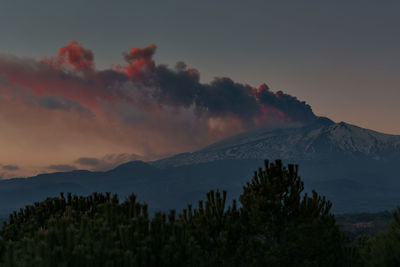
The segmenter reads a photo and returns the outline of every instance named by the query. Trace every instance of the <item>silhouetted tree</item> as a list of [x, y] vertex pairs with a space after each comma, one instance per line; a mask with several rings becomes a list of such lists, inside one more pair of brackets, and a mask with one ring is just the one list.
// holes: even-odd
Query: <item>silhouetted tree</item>
[[371, 238], [364, 240], [362, 246], [362, 256], [364, 260], [365, 266], [370, 267], [380, 266], [391, 267], [400, 266], [400, 206], [392, 213], [392, 218], [390, 226], [386, 231], [382, 232]]
[[278, 160], [273, 163], [265, 162], [265, 170], [260, 169], [254, 173], [253, 179], [244, 187], [244, 191], [240, 198], [242, 205], [242, 220], [247, 232], [245, 237], [251, 249], [246, 250], [243, 256], [247, 261], [254, 260], [254, 265], [283, 266], [343, 266], [343, 255], [345, 240], [344, 236], [336, 224], [334, 217], [330, 212], [332, 204], [323, 197], [320, 197], [314, 190], [311, 196], [303, 194], [304, 186], [298, 174], [298, 166], [288, 164], [288, 168], [282, 166], [282, 162]]
[[343, 266], [350, 262], [346, 257], [346, 242], [330, 211], [331, 203], [314, 192], [311, 196], [303, 195], [304, 186], [298, 175], [297, 166], [290, 165], [285, 169], [280, 161], [270, 164], [265, 162], [265, 170], [260, 169], [245, 187], [240, 199], [240, 206], [234, 200], [230, 205], [226, 204], [227, 195], [225, 191], [210, 191], [204, 201], [200, 201], [196, 207], [190, 205], [178, 214], [174, 209], [167, 213], [159, 212], [149, 217], [147, 204], [137, 203], [135, 195], [130, 195], [125, 201], [120, 202], [117, 195], [95, 193], [86, 197], [68, 194], [46, 200], [12, 213], [0, 231], [0, 266], [141, 266], [145, 267], [160, 266], [172, 267], [191, 266]]

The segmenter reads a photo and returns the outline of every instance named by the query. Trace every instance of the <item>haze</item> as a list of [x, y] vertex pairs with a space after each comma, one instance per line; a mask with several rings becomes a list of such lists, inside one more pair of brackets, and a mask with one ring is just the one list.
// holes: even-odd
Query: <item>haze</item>
[[[271, 123], [279, 123], [287, 118], [294, 122], [307, 120], [312, 117], [306, 107], [296, 103], [307, 102], [316, 116], [326, 116], [336, 121], [343, 121], [385, 133], [400, 134], [399, 46], [400, 38], [397, 32], [400, 25], [398, 14], [400, 4], [395, 1], [338, 1], [330, 3], [311, 1], [306, 3], [269, 1], [251, 1], [244, 7], [240, 1], [204, 1], [194, 4], [187, 1], [148, 1], [144, 2], [120, 1], [111, 4], [107, 1], [70, 1], [68, 6], [52, 1], [42, 1], [40, 5], [32, 1], [3, 1], [0, 12], [1, 52], [0, 68], [1, 82], [0, 113], [1, 177], [6, 178], [31, 175], [41, 172], [81, 168], [102, 170], [133, 159], [150, 160], [181, 152], [191, 151], [230, 135]], [[185, 74], [206, 92], [215, 77], [228, 77], [239, 85], [234, 87], [242, 98], [232, 97], [230, 101], [217, 101], [208, 94], [204, 94], [200, 102], [190, 95], [183, 99], [181, 94], [167, 94], [167, 98], [144, 97], [134, 81], [134, 93], [122, 78], [106, 78], [114, 84], [123, 81], [122, 90], [110, 95], [97, 73], [111, 70], [119, 72], [136, 81], [138, 75], [128, 71], [130, 64], [142, 70], [167, 64], [169, 72]], [[271, 101], [258, 95], [251, 97], [252, 88], [257, 90], [264, 81], [273, 92], [281, 90], [287, 95], [288, 108], [284, 109], [282, 102]], [[77, 46], [93, 56], [74, 65], [59, 48], [69, 46], [74, 39]], [[144, 49], [156, 45], [150, 56], [136, 57], [131, 48]], [[241, 104], [244, 109], [234, 109], [236, 101], [247, 99], [248, 106]], [[69, 76], [65, 84], [58, 74], [67, 72]], [[96, 85], [82, 85], [81, 78]], [[55, 63], [42, 69], [43, 62]], [[93, 70], [97, 75], [88, 74], [87, 70]], [[297, 97], [298, 102], [291, 99], [289, 95]], [[131, 99], [141, 99], [132, 104]], [[299, 118], [292, 114], [302, 114]]]

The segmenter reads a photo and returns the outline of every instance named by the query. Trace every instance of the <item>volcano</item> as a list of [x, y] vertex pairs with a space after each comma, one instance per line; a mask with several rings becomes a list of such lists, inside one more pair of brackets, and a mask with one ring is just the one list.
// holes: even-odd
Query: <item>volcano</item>
[[141, 201], [147, 202], [152, 210], [166, 210], [172, 208], [182, 208], [191, 203], [196, 204], [198, 200], [203, 199], [207, 191], [213, 189], [227, 190], [230, 198], [238, 198], [245, 183], [250, 180], [254, 171], [263, 166], [264, 160], [282, 159], [284, 163], [294, 163], [299, 164], [300, 175], [305, 183], [306, 191], [315, 190], [333, 202], [333, 211], [338, 213], [351, 212], [368, 212], [392, 209], [400, 203], [400, 195], [397, 190], [400, 186], [400, 175], [398, 169], [400, 162], [400, 136], [385, 134], [351, 125], [344, 122], [336, 123], [327, 118], [320, 117], [311, 123], [249, 132], [225, 139], [194, 152], [180, 154], [153, 162], [134, 161], [123, 164], [114, 169], [104, 172], [77, 171], [42, 174], [34, 177], [5, 180], [0, 181], [0, 213], [4, 214], [28, 204], [64, 192], [71, 192], [79, 194], [89, 194], [95, 191], [118, 193], [123, 198], [133, 191]]

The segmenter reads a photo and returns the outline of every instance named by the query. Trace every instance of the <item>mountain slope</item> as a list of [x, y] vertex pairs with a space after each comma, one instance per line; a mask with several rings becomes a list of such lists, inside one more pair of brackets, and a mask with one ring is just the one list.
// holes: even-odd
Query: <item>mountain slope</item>
[[47, 197], [57, 195], [62, 191], [86, 195], [96, 191], [118, 193], [122, 199], [130, 193], [134, 192], [140, 200], [148, 203], [151, 210], [181, 209], [189, 203], [196, 204], [199, 199], [203, 199], [207, 190], [214, 189], [228, 190], [228, 198], [238, 198], [245, 183], [250, 180], [253, 172], [263, 165], [263, 159], [283, 159], [285, 163], [299, 163], [300, 173], [308, 192], [315, 189], [333, 202], [333, 211], [340, 212], [380, 211], [393, 208], [400, 203], [400, 175], [397, 167], [400, 163], [400, 136], [388, 135], [344, 123], [335, 123], [325, 118], [319, 118], [316, 122], [307, 125], [246, 133], [226, 139], [195, 152], [182, 154], [161, 160], [147, 163], [139, 161], [129, 162], [107, 172], [78, 171], [38, 175], [32, 178], [4, 180], [0, 181], [0, 215]]
[[342, 122], [336, 123], [324, 118], [320, 118], [317, 122], [303, 127], [286, 128], [253, 133], [248, 133], [241, 135], [216, 143], [194, 153], [186, 153], [152, 163], [156, 166], [163, 167], [178, 166], [208, 162], [217, 160], [234, 159], [273, 159], [278, 158], [292, 161], [301, 160], [320, 160], [324, 159], [329, 160], [342, 157], [356, 159], [366, 158], [380, 160], [397, 158], [400, 154], [400, 136], [393, 135], [389, 135], [362, 128]]

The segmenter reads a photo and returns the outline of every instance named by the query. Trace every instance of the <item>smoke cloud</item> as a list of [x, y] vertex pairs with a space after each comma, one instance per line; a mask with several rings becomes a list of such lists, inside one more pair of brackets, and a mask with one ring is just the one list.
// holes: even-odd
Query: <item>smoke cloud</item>
[[73, 40], [65, 46], [60, 48], [57, 56], [48, 59], [44, 58], [43, 60], [49, 64], [59, 68], [63, 66], [68, 66], [79, 71], [88, 71], [93, 70], [94, 64], [93, 60], [94, 58], [93, 53], [89, 50], [83, 48], [82, 44], [78, 43], [77, 41]]
[[[273, 92], [266, 84], [256, 87], [236, 82], [226, 77], [217, 78], [209, 83], [200, 83], [200, 72], [180, 61], [172, 68], [162, 64], [157, 64], [153, 58], [157, 48], [153, 43], [143, 48], [133, 47], [123, 55], [126, 64], [114, 66], [104, 70], [96, 70], [93, 52], [75, 40], [60, 48], [56, 55], [37, 60], [0, 54], [0, 123], [6, 126], [0, 135], [0, 145], [14, 152], [16, 163], [21, 155], [20, 151], [33, 158], [34, 151], [39, 151], [44, 158], [52, 158], [55, 162], [46, 162], [40, 166], [52, 166], [54, 170], [64, 168], [56, 168], [59, 162], [67, 162], [96, 169], [103, 169], [125, 159], [101, 158], [110, 153], [117, 155], [136, 155], [127, 158], [154, 159], [167, 155], [194, 150], [223, 138], [242, 132], [278, 124], [295, 122], [308, 123], [316, 118], [309, 105], [293, 96], [280, 92]], [[8, 160], [10, 156], [0, 155], [0, 161]], [[31, 161], [31, 165], [35, 166], [40, 163]], [[90, 155], [86, 160], [82, 155]], [[20, 132], [26, 133], [22, 138]]]
[[[155, 109], [175, 108], [192, 109], [198, 117], [217, 118], [231, 116], [241, 121], [246, 128], [254, 126], [255, 122], [259, 123], [264, 118], [292, 121], [309, 121], [315, 118], [310, 106], [294, 97], [279, 91], [274, 93], [264, 84], [257, 89], [247, 85], [235, 82], [229, 78], [217, 78], [209, 84], [200, 83], [200, 74], [196, 69], [188, 68], [181, 61], [173, 70], [164, 65], [157, 65], [153, 59], [157, 47], [153, 44], [143, 48], [132, 47], [129, 52], [124, 53], [125, 66], [117, 66], [112, 69], [100, 71], [94, 70], [94, 57], [92, 52], [76, 41], [72, 41], [60, 49], [57, 55], [49, 58], [45, 58], [40, 62], [24, 59], [1, 57], [0, 64], [0, 71], [8, 80], [11, 84], [30, 89], [36, 94], [41, 96], [46, 95], [42, 102], [68, 110], [72, 102], [67, 103], [66, 99], [72, 99], [88, 107], [95, 108], [101, 100], [112, 104], [121, 103], [129, 103], [144, 112]], [[55, 102], [50, 97], [54, 95], [63, 96], [64, 105]]]

